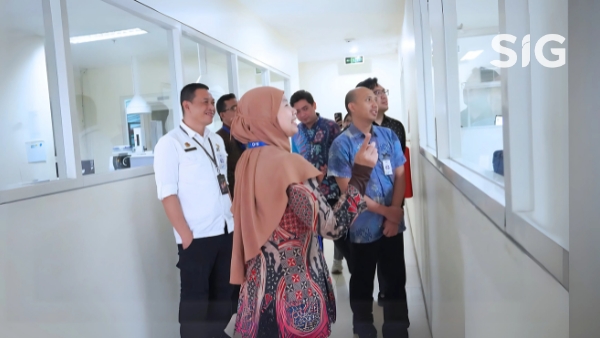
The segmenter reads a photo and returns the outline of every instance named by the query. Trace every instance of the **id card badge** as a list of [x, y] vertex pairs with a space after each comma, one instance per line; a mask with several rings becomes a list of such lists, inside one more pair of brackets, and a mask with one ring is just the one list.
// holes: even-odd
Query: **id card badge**
[[393, 173], [392, 169], [391, 160], [388, 158], [382, 160], [385, 175], [392, 175]]
[[220, 173], [217, 177], [218, 181], [221, 191], [222, 195], [230, 194], [229, 193], [229, 191], [227, 182], [225, 176], [221, 174]]

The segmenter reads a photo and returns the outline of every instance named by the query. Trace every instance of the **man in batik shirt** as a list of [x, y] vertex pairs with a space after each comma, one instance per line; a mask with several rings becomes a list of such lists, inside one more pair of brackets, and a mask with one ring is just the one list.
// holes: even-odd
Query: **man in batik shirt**
[[[318, 169], [322, 172], [320, 188], [321, 192], [327, 199], [329, 204], [333, 206], [337, 203], [340, 193], [335, 178], [327, 176], [329, 155], [329, 150], [333, 141], [340, 132], [339, 126], [333, 121], [319, 116], [316, 112], [316, 104], [312, 95], [303, 89], [293, 94], [289, 103], [297, 110], [297, 117], [300, 122], [298, 129], [298, 133], [292, 137], [292, 147], [301, 155]], [[335, 241], [334, 262], [332, 269], [332, 274], [340, 274], [342, 270], [342, 260], [345, 256], [348, 261], [348, 257], [344, 245], [346, 238]]]

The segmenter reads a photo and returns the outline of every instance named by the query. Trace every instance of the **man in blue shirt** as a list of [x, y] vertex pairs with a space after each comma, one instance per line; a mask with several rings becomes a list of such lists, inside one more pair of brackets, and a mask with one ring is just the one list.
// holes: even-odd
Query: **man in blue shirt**
[[[339, 198], [339, 189], [335, 178], [327, 176], [327, 172], [330, 148], [333, 141], [340, 132], [338, 124], [331, 120], [319, 116], [316, 110], [316, 103], [312, 95], [307, 91], [303, 90], [299, 90], [291, 96], [290, 103], [297, 112], [297, 117], [300, 122], [298, 126], [298, 133], [292, 137], [292, 149], [301, 155], [314, 166], [322, 172], [322, 180], [320, 186], [320, 190], [323, 195], [331, 206], [335, 205]], [[335, 241], [334, 260], [331, 270], [332, 274], [340, 274], [342, 271], [342, 260], [347, 251], [346, 242], [345, 238]], [[321, 246], [322, 248], [322, 239], [319, 237]]]
[[387, 287], [384, 305], [384, 321], [382, 333], [384, 337], [408, 337], [408, 310], [406, 300], [405, 284], [404, 250], [402, 233], [404, 230], [402, 205], [405, 191], [404, 166], [405, 160], [398, 137], [389, 129], [372, 125], [378, 115], [378, 108], [375, 95], [371, 89], [360, 87], [349, 92], [346, 97], [346, 107], [352, 118], [352, 124], [335, 139], [330, 150], [328, 174], [335, 177], [342, 192], [346, 190], [350, 177], [355, 155], [367, 134], [371, 134], [371, 143], [375, 143], [378, 149], [379, 161], [373, 170], [366, 190], [368, 210], [359, 216], [350, 228], [350, 254], [352, 258], [352, 274], [350, 282], [350, 302], [353, 313], [354, 332], [361, 337], [377, 337], [377, 331], [373, 324], [373, 286], [376, 267], [380, 268]]
[[[404, 126], [401, 122], [386, 115], [389, 108], [388, 100], [389, 90], [386, 89], [379, 83], [377, 78], [368, 78], [365, 80], [360, 82], [356, 87], [365, 87], [370, 89], [374, 92], [378, 106], [378, 116], [373, 125], [389, 128], [397, 135], [400, 141], [403, 153], [405, 152], [406, 138], [406, 134]], [[378, 302], [380, 306], [383, 304], [383, 300], [385, 296], [385, 286], [384, 281], [381, 275], [381, 269], [377, 270], [378, 275], [379, 289]]]

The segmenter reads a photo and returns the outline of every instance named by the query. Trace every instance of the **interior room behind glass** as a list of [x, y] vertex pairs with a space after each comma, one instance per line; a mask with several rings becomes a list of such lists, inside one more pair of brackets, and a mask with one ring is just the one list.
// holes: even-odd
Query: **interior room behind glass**
[[[152, 165], [152, 151], [161, 136], [173, 128], [170, 74], [168, 51], [167, 31], [162, 28], [103, 2], [94, 0], [67, 0], [70, 36], [73, 37], [132, 29], [140, 29], [148, 33], [141, 35], [75, 44], [71, 44], [79, 127], [80, 150], [82, 162], [91, 160], [95, 161], [95, 173], [146, 165]], [[134, 100], [138, 100], [148, 108], [128, 113], [128, 106]]]
[[460, 119], [460, 134], [461, 154], [451, 154], [456, 159], [480, 173], [503, 184], [502, 177], [494, 173], [493, 163], [495, 154], [503, 149], [502, 124], [503, 126], [502, 109], [501, 70], [490, 63], [494, 60], [500, 60], [500, 55], [492, 49], [492, 40], [499, 32], [499, 23], [498, 0], [487, 0], [474, 2], [465, 0], [456, 0], [457, 18], [458, 77], [459, 114], [453, 113], [453, 118]]

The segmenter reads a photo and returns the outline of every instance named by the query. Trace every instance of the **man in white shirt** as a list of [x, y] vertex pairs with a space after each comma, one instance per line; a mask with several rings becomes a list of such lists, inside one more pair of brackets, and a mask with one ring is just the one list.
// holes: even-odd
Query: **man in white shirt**
[[193, 83], [182, 88], [180, 100], [183, 113], [183, 120], [180, 125], [161, 138], [155, 148], [155, 156], [154, 165], [158, 196], [173, 227], [179, 253], [179, 261], [177, 266], [180, 270], [181, 284], [180, 306], [179, 311], [180, 333], [182, 338], [227, 337], [223, 331], [232, 315], [231, 306], [232, 288], [229, 283], [233, 236], [233, 217], [231, 211], [231, 201], [226, 180], [227, 170], [227, 155], [222, 137], [206, 128], [212, 123], [215, 112], [214, 100], [205, 84]]

